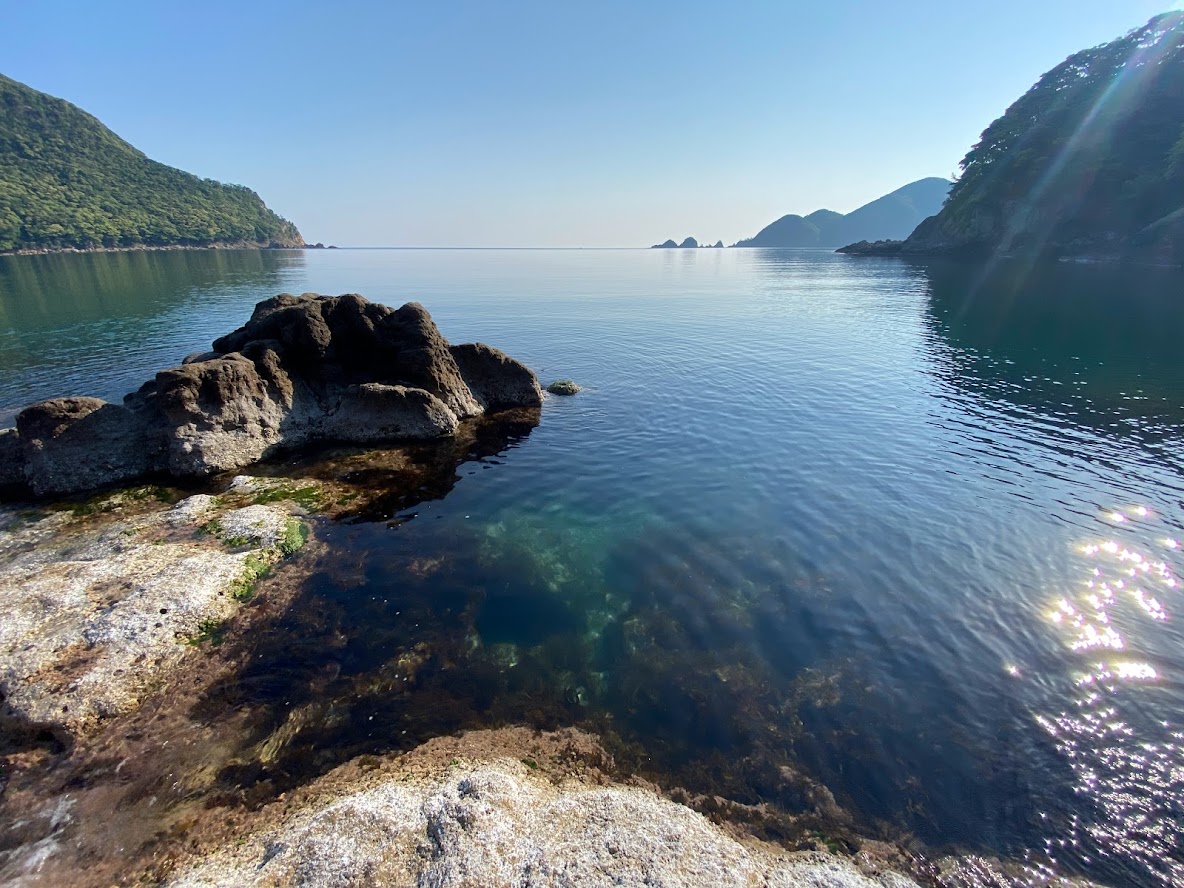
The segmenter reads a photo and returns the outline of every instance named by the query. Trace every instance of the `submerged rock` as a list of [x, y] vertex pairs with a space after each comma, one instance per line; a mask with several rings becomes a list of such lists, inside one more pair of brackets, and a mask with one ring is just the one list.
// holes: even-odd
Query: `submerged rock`
[[283, 295], [258, 303], [248, 324], [214, 342], [213, 351], [190, 356], [178, 367], [162, 371], [119, 406], [93, 398], [59, 398], [35, 404], [18, 413], [16, 431], [0, 431], [0, 485], [26, 484], [37, 495], [73, 493], [163, 472], [178, 478], [201, 476], [243, 467], [284, 448], [325, 441], [352, 443], [437, 438], [454, 434], [461, 421], [489, 412], [541, 405], [543, 392], [531, 370], [494, 348], [479, 343], [450, 346], [423, 307], [413, 302], [395, 310], [352, 294], [336, 297]]
[[175, 888], [211, 888], [215, 886], [305, 886], [374, 885], [491, 886], [620, 885], [691, 886], [815, 886], [829, 888], [915, 888], [915, 882], [896, 872], [870, 869], [866, 874], [846, 860], [818, 852], [788, 853], [770, 844], [738, 841], [689, 808], [637, 787], [591, 785], [588, 781], [570, 778], [557, 785], [539, 772], [533, 759], [503, 759], [484, 763], [461, 764], [442, 775], [388, 774], [364, 781], [329, 804], [314, 803], [285, 818], [275, 829], [259, 832], [236, 847], [203, 860], [168, 883]]

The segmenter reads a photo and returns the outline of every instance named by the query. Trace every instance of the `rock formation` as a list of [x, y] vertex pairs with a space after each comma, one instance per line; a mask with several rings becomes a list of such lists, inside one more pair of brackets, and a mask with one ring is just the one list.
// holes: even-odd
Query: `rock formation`
[[[691, 249], [698, 248], [700, 245], [694, 237], [687, 237], [681, 243], [677, 243], [673, 240], [669, 239], [660, 244], [652, 245], [651, 249]], [[717, 245], [723, 246], [722, 242]]]
[[283, 294], [259, 303], [247, 325], [213, 342], [213, 351], [187, 357], [181, 366], [163, 371], [117, 406], [95, 398], [58, 398], [31, 405], [19, 413], [15, 430], [0, 431], [0, 485], [26, 484], [37, 495], [72, 493], [162, 472], [180, 478], [208, 475], [245, 466], [279, 450], [323, 441], [362, 442], [436, 438], [453, 434], [462, 420], [498, 410], [541, 405], [542, 392], [534, 372], [497, 350], [480, 343], [450, 346], [422, 306], [412, 302], [396, 310], [351, 294], [335, 297]]
[[856, 862], [819, 852], [789, 853], [769, 843], [738, 842], [700, 814], [642, 787], [595, 786], [570, 778], [553, 781], [513, 758], [474, 765], [455, 758], [456, 765], [441, 775], [375, 773], [349, 787], [335, 801], [311, 804], [283, 819], [274, 829], [243, 837], [236, 846], [204, 858], [166, 883], [173, 888], [214, 888], [218, 886], [278, 886], [413, 885], [464, 888], [471, 886], [589, 886], [651, 885], [678, 888], [697, 886], [800, 886], [804, 888], [917, 888], [906, 875], [877, 866], [866, 855]]

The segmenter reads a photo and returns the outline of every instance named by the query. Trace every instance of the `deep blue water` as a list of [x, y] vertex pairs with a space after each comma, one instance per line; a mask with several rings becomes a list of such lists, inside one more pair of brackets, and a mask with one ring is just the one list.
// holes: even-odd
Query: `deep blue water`
[[[1184, 274], [1093, 266], [979, 267], [846, 257], [820, 251], [555, 251], [341, 250], [303, 253], [170, 253], [0, 258], [0, 421], [29, 399], [68, 393], [116, 398], [243, 321], [255, 301], [282, 291], [357, 292], [384, 303], [423, 302], [451, 341], [485, 340], [531, 365], [543, 380], [573, 378], [586, 389], [573, 399], [549, 398], [538, 426], [489, 441], [461, 465], [446, 495], [317, 529], [330, 548], [284, 632], [337, 638], [335, 684], [306, 680], [327, 656], [323, 645], [261, 644], [258, 667], [243, 683], [275, 696], [338, 694], [350, 701], [344, 724], [303, 741], [360, 753], [444, 729], [504, 721], [587, 724], [612, 734], [628, 764], [693, 789], [806, 811], [811, 780], [825, 784], [866, 830], [914, 834], [928, 845], [1006, 854], [1116, 884], [1184, 883], [1184, 639], [1180, 621], [1184, 534]], [[368, 679], [419, 643], [435, 663], [410, 696]]]

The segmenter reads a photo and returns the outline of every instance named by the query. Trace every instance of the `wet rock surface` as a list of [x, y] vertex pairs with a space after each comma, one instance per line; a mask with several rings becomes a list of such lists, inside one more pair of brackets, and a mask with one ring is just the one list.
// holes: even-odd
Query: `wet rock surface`
[[258, 303], [248, 324], [214, 342], [214, 351], [190, 356], [181, 366], [163, 371], [118, 406], [93, 398], [58, 398], [32, 405], [17, 415], [16, 431], [0, 434], [0, 485], [26, 484], [37, 495], [72, 493], [131, 481], [153, 473], [188, 479], [236, 469], [286, 449], [322, 442], [364, 442], [430, 439], [455, 434], [461, 421], [489, 412], [540, 406], [543, 392], [530, 369], [483, 343], [450, 346], [423, 307], [413, 302], [395, 310], [357, 296], [283, 295]]
[[169, 508], [157, 498], [170, 496], [164, 489], [140, 488], [67, 509], [39, 513], [0, 509], [0, 601], [5, 617], [0, 623], [0, 724], [29, 726], [70, 735], [89, 730], [97, 721], [130, 710], [181, 667], [197, 643], [235, 615], [259, 574], [304, 543], [305, 526], [288, 504], [229, 507], [212, 496], [193, 496]]

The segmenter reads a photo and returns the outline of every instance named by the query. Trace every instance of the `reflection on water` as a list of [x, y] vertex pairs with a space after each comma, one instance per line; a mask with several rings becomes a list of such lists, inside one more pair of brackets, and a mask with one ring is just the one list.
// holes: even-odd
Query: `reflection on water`
[[160, 250], [70, 255], [0, 256], [0, 427], [5, 426], [18, 408], [34, 400], [63, 395], [90, 395], [116, 401], [160, 369], [177, 364], [186, 354], [208, 348], [212, 339], [241, 324], [243, 304], [257, 294], [283, 291], [304, 262], [302, 251], [218, 250]]
[[[1053, 869], [1110, 883], [1159, 885], [1182, 881], [1184, 638], [1180, 631], [1184, 358], [1174, 342], [1184, 316], [1178, 273], [1057, 266], [1011, 271], [841, 257], [819, 251], [753, 251], [337, 252], [278, 267], [262, 287], [422, 299], [452, 339], [487, 339], [543, 371], [587, 386], [577, 398], [549, 401], [531, 435], [494, 436], [439, 472], [364, 465], [349, 469], [373, 493], [316, 531], [327, 546], [291, 607], [236, 642], [242, 670], [194, 705], [200, 724], [242, 718], [246, 737], [218, 770], [210, 805], [257, 804], [357, 754], [404, 748], [443, 731], [513, 722], [549, 727], [576, 722], [602, 732], [621, 765], [686, 789], [707, 813], [749, 816], [756, 832], [794, 844], [819, 830], [841, 843], [850, 831], [1025, 859], [1034, 883]], [[204, 305], [247, 305], [257, 294], [231, 283], [183, 309], [205, 325]], [[294, 474], [342, 471], [337, 462], [279, 467]]]
[[[1183, 880], [1184, 749], [1181, 745], [1181, 635], [1171, 624], [1171, 604], [1179, 601], [1177, 567], [1181, 491], [1184, 367], [1175, 334], [1184, 318], [1174, 271], [1039, 266], [1014, 279], [1004, 267], [987, 278], [957, 266], [932, 265], [929, 316], [940, 376], [957, 398], [971, 397], [976, 410], [1008, 417], [1006, 437], [984, 428], [975, 437], [980, 458], [999, 442], [1016, 451], [1005, 462], [1030, 469], [1021, 445], [1036, 441], [1054, 453], [1052, 472], [1017, 472], [1028, 490], [1044, 483], [1061, 489], [1058, 501], [1071, 507], [1070, 519], [1089, 534], [1077, 547], [1074, 568], [1056, 584], [1043, 612], [1068, 654], [1057, 667], [1029, 677], [1012, 665], [1013, 676], [1045, 685], [1029, 701], [1033, 720], [1054, 740], [1058, 754], [1072, 769], [1073, 800], [1041, 812], [1046, 859], [1124, 882], [1178, 884]], [[1084, 461], [1096, 474], [1082, 485], [1073, 472]], [[1137, 503], [1139, 493], [1151, 493], [1164, 509]]]

